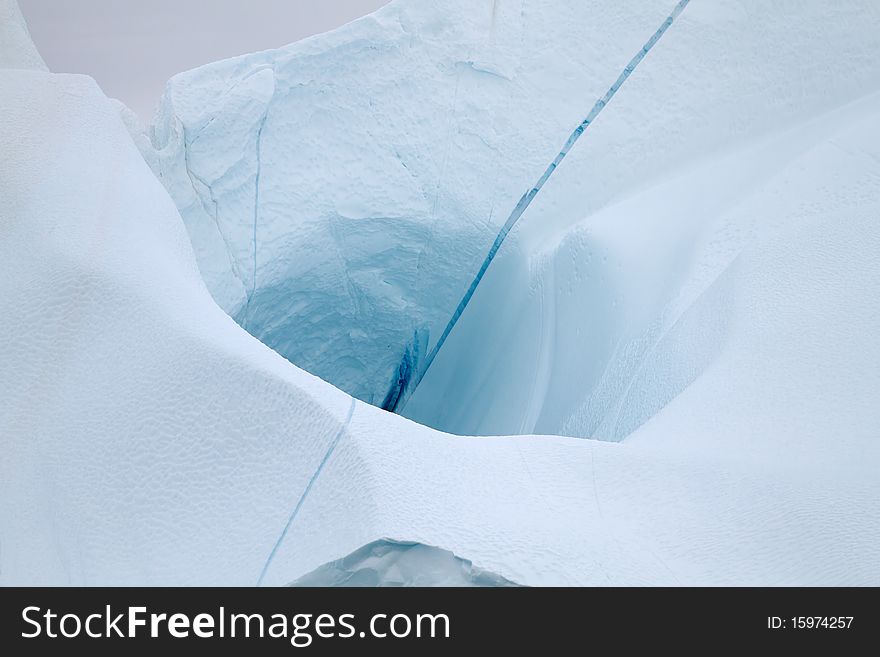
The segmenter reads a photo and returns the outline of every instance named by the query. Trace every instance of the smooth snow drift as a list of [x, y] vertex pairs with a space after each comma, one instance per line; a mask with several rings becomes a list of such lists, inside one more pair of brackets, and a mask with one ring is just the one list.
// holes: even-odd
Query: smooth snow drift
[[[442, 579], [466, 562], [519, 585], [880, 584], [880, 443], [876, 441], [880, 311], [875, 282], [880, 278], [880, 86], [875, 58], [879, 9], [871, 2], [805, 3], [796, 23], [765, 3], [692, 3], [545, 187], [494, 263], [406, 411], [443, 426], [565, 431], [608, 441], [544, 435], [459, 438], [358, 401], [284, 359], [243, 330], [214, 302], [225, 288], [248, 330], [277, 310], [277, 328], [339, 376], [348, 371], [364, 396], [383, 394], [412, 334], [448, 317], [497, 230], [491, 209], [518, 197], [544, 167], [542, 147], [576, 125], [583, 103], [560, 102], [575, 92], [593, 99], [670, 11], [653, 3], [571, 3], [566, 17], [537, 2], [499, 2], [492, 16], [463, 1], [455, 22], [428, 3], [399, 1], [370, 18], [285, 49], [213, 65], [175, 78], [169, 85], [161, 153], [140, 144], [165, 186], [147, 167], [116, 105], [89, 78], [28, 69], [17, 53], [0, 73], [0, 296], [10, 311], [0, 314], [0, 584], [289, 584], [308, 574], [410, 584], [437, 558]], [[383, 541], [431, 546], [416, 565], [386, 549]], [[205, 114], [214, 102], [236, 110]]]

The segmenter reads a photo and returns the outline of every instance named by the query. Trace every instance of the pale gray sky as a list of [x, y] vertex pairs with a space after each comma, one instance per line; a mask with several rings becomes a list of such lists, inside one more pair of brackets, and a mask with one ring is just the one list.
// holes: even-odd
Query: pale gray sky
[[209, 62], [240, 54], [277, 47], [336, 27], [385, 5], [387, 0], [18, 0], [33, 39], [50, 69], [56, 72], [86, 73], [94, 77], [107, 95], [121, 99], [147, 122], [151, 118], [166, 81], [174, 74]]

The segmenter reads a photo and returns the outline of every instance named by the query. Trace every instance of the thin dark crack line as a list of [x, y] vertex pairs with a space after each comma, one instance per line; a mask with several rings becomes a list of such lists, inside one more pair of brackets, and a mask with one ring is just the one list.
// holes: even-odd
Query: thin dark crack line
[[588, 115], [571, 134], [561, 150], [547, 168], [534, 186], [522, 196], [498, 234], [482, 264], [437, 342], [427, 356], [423, 367], [419, 368], [410, 391], [393, 411], [400, 411], [404, 406], [424, 377], [442, 346], [457, 323], [505, 239], [508, 234], [580, 137], [601, 112], [636, 68], [685, 8], [691, 0], [679, 0], [672, 12], [641, 49], [630, 61], [603, 97], [597, 100]]
[[255, 586], [261, 586], [270, 566], [302, 507], [312, 488], [350, 425], [356, 405], [356, 399], [352, 398], [346, 419], [333, 439], [326, 452], [309, 481], [289, 517], [286, 524], [273, 547], [264, 565]]
[[254, 206], [253, 221], [252, 244], [253, 252], [252, 265], [253, 269], [252, 276], [252, 283], [250, 291], [247, 295], [242, 327], [247, 328], [249, 323], [251, 302], [256, 292], [257, 286], [257, 234], [260, 210], [260, 180], [262, 171], [262, 137], [274, 96], [274, 92], [272, 97], [268, 101], [256, 135], [256, 163], [254, 193]]
[[[231, 241], [222, 228], [219, 218], [219, 210], [217, 201], [211, 184], [192, 169], [190, 162], [190, 147], [193, 141], [187, 145], [186, 127], [182, 125], [184, 146], [184, 168], [188, 176], [193, 193], [204, 213], [212, 219], [217, 231], [218, 235], [223, 242], [232, 275], [239, 280], [246, 293], [248, 285], [241, 275], [239, 265], [233, 253]], [[212, 205], [212, 210], [209, 211], [207, 204], [197, 186], [196, 181], [206, 188]]]

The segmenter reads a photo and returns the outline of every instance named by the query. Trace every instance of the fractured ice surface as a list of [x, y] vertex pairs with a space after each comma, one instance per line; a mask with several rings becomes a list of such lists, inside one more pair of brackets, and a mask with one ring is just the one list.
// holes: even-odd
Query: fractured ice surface
[[522, 585], [779, 584], [880, 584], [878, 396], [880, 240], [880, 82], [875, 60], [879, 6], [872, 2], [799, 3], [798, 21], [767, 2], [692, 3], [546, 185], [495, 261], [406, 411], [435, 425], [466, 431], [561, 432], [607, 440], [540, 435], [453, 436], [358, 401], [284, 359], [244, 331], [211, 297], [251, 330], [263, 322], [326, 369], [320, 372], [379, 404], [414, 332], [445, 323], [511, 206], [536, 179], [567, 134], [593, 102], [670, 11], [669, 2], [561, 3], [526, 2], [496, 4], [403, 2], [330, 34], [283, 49], [212, 65], [173, 79], [152, 147], [139, 143], [164, 186], [145, 163], [119, 110], [88, 77], [36, 70], [15, 50], [0, 73], [0, 296], [9, 312], [0, 313], [0, 584], [287, 584], [336, 561], [321, 574], [409, 580], [424, 574], [423, 564], [394, 571], [383, 541], [424, 545], [444, 578], [463, 561]]
[[[670, 12], [671, 4], [618, 3], [614, 21], [599, 22], [581, 2], [523, 4], [449, 0], [439, 3], [398, 2], [332, 33], [280, 49], [221, 62], [176, 76], [170, 81], [153, 133], [156, 168], [180, 208], [193, 239], [202, 272], [217, 301], [250, 332], [299, 365], [368, 402], [382, 404], [414, 335], [428, 336], [428, 348], [438, 338], [515, 201], [533, 184], [568, 134]], [[553, 53], [545, 50], [550, 31], [555, 32]], [[566, 26], [557, 25], [560, 14], [567, 13]], [[577, 100], [570, 99], [572, 85], [578, 88]]]
[[[405, 378], [398, 377], [389, 394], [396, 393], [391, 405], [387, 397], [382, 407], [392, 411], [403, 411], [405, 402], [416, 389], [463, 314], [487, 271], [510, 232], [583, 134], [595, 120], [644, 58], [656, 44], [688, 4], [690, 0], [680, 0], [666, 19], [630, 61], [602, 98], [596, 101], [586, 118], [571, 133], [560, 151], [544, 171], [533, 187], [525, 192], [501, 227], [480, 267], [454, 311], [449, 321], [422, 363], [413, 361], [409, 348], [405, 353], [401, 365], [405, 373], [414, 368], [415, 373]], [[419, 343], [414, 339], [414, 345]]]
[[369, 544], [342, 558], [326, 564], [296, 580], [290, 586], [378, 587], [423, 586], [485, 587], [516, 586], [516, 584], [496, 574], [482, 570], [467, 560], [459, 558], [447, 550], [421, 544], [384, 540], [380, 540]]
[[[178, 75], [168, 85], [147, 155], [183, 214], [202, 273], [215, 299], [247, 330], [296, 364], [365, 401], [389, 408], [407, 396], [399, 387], [423, 370], [506, 219], [555, 158], [564, 140], [612, 84], [615, 97], [543, 188], [498, 252], [468, 307], [403, 413], [427, 425], [461, 434], [552, 433], [620, 440], [652, 416], [703, 372], [719, 354], [728, 335], [731, 304], [722, 295], [737, 288], [737, 271], [720, 276], [769, 220], [729, 212], [742, 197], [759, 193], [763, 180], [797, 164], [796, 148], [776, 153], [773, 140], [783, 129], [804, 126], [796, 139], [817, 144], [825, 137], [811, 128], [812, 120], [878, 88], [880, 77], [874, 58], [880, 32], [876, 2], [803, 3], [795, 20], [785, 6], [757, 1], [691, 3], [626, 81], [618, 85], [621, 72], [679, 4], [670, 0], [606, 2], [526, 0], [491, 3], [445, 0], [436, 3], [398, 2], [332, 33], [277, 49], [220, 62]], [[714, 178], [699, 174], [704, 163], [716, 167]]]

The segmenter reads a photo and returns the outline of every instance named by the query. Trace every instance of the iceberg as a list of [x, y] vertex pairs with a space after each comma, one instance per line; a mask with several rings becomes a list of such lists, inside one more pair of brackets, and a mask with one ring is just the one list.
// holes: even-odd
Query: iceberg
[[[0, 314], [0, 585], [286, 585], [293, 582], [414, 584], [428, 577], [536, 585], [880, 585], [880, 532], [877, 425], [880, 240], [880, 73], [874, 63], [880, 11], [871, 1], [805, 5], [798, 22], [762, 2], [691, 3], [570, 154], [511, 233], [405, 411], [422, 423], [379, 409], [408, 346], [417, 364], [450, 317], [509, 211], [543, 171], [560, 143], [673, 9], [669, 2], [565, 3], [441, 3], [398, 1], [369, 17], [293, 46], [215, 64], [173, 78], [149, 141], [141, 138], [127, 113], [87, 76], [53, 74], [34, 64], [29, 40], [5, 48], [0, 77], [0, 295], [9, 311]], [[15, 4], [3, 0], [2, 34], [24, 35]]]
[[345, 557], [326, 564], [296, 580], [290, 586], [303, 587], [327, 586], [344, 587], [456, 586], [461, 587], [490, 587], [517, 586], [513, 582], [474, 566], [470, 561], [459, 558], [447, 550], [415, 543], [404, 543], [386, 540], [379, 540], [365, 546]]

